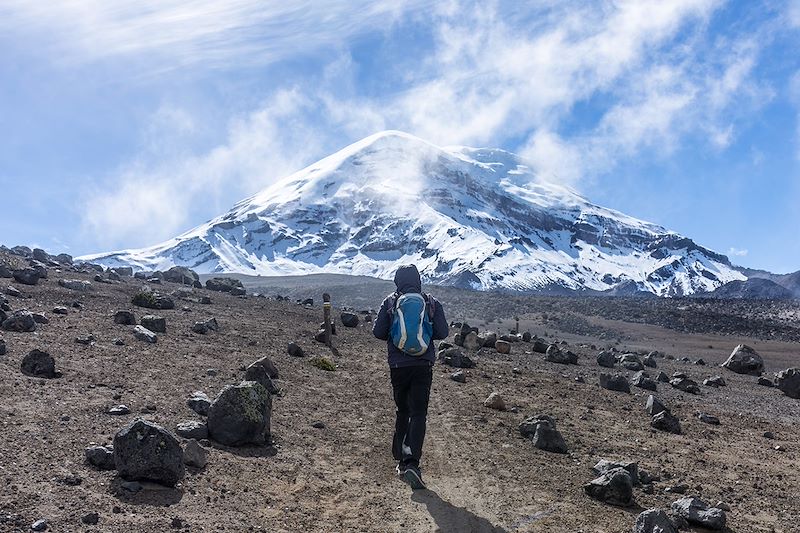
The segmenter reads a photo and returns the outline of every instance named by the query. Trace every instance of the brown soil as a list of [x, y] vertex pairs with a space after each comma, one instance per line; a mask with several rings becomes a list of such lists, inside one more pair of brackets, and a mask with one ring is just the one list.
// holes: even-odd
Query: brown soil
[[[430, 490], [414, 492], [395, 477], [389, 446], [394, 417], [383, 343], [371, 337], [368, 327], [338, 328], [338, 358], [311, 339], [321, 318], [321, 308], [308, 309], [293, 303], [199, 291], [212, 297], [212, 306], [177, 300], [177, 310], [149, 311], [128, 304], [140, 281], [109, 285], [95, 283], [93, 292], [81, 294], [57, 286], [58, 277], [92, 279], [89, 275], [53, 272], [35, 288], [17, 285], [29, 298], [10, 298], [11, 307], [45, 312], [51, 321], [33, 333], [2, 332], [9, 354], [0, 358], [0, 481], [0, 531], [27, 531], [34, 519], [47, 518], [51, 531], [167, 531], [175, 516], [191, 531], [411, 531], [628, 532], [641, 509], [668, 506], [679, 496], [662, 492], [667, 487], [683, 483], [708, 502], [727, 501], [732, 532], [796, 532], [800, 509], [795, 493], [800, 481], [798, 401], [717, 366], [744, 337], [680, 333], [657, 326], [581, 315], [588, 324], [624, 335], [620, 345], [706, 359], [707, 367], [659, 359], [659, 367], [669, 374], [680, 369], [698, 381], [721, 373], [730, 385], [694, 396], [659, 383], [659, 395], [681, 419], [684, 436], [651, 431], [643, 408], [648, 392], [636, 389], [629, 395], [602, 390], [597, 384], [596, 350], [588, 348], [617, 342], [558, 330], [558, 323], [543, 322], [539, 315], [523, 318], [522, 326], [566, 340], [581, 357], [579, 367], [546, 363], [524, 343], [513, 344], [511, 354], [480, 353], [465, 385], [449, 380], [450, 368], [436, 365], [422, 469]], [[114, 472], [99, 472], [84, 463], [83, 449], [91, 442], [109, 443], [120, 426], [140, 416], [173, 429], [178, 422], [198, 418], [184, 403], [191, 392], [202, 389], [213, 398], [225, 385], [241, 380], [241, 368], [263, 355], [270, 355], [280, 369], [281, 396], [274, 398], [272, 426], [274, 447], [233, 449], [212, 445], [206, 469], [189, 471], [177, 489], [148, 489], [133, 496], [121, 490]], [[639, 461], [640, 468], [662, 475], [652, 496], [637, 490], [635, 509], [614, 508], [587, 498], [582, 485], [594, 477], [589, 468], [601, 458]], [[541, 413], [554, 415], [571, 451], [561, 456], [537, 450], [516, 429], [525, 416]], [[134, 340], [130, 326], [114, 325], [111, 317], [118, 308], [166, 316], [168, 329], [153, 346]], [[48, 380], [27, 377], [19, 372], [21, 358], [34, 347], [50, 351], [64, 377]], [[798, 343], [754, 341], [772, 370], [797, 364]], [[502, 393], [511, 410], [501, 412], [483, 408], [482, 401], [494, 390]], [[193, 322], [216, 316], [221, 331], [204, 335], [190, 333]], [[332, 356], [338, 370], [327, 373], [309, 364], [314, 355]], [[51, 314], [52, 307], [79, 300], [84, 307], [65, 316]], [[694, 414], [701, 410], [719, 416], [722, 426], [706, 426]], [[294, 339], [307, 351], [304, 358], [289, 357], [285, 345]], [[134, 412], [121, 418], [106, 414], [107, 409], [123, 402]], [[79, 517], [94, 510], [101, 516], [98, 526], [82, 526]], [[92, 347], [74, 344], [75, 337], [92, 332], [98, 341]], [[82, 479], [76, 486], [64, 482], [70, 475]], [[315, 420], [325, 422], [325, 430], [310, 427]], [[167, 283], [160, 289], [168, 292], [179, 287]], [[772, 431], [777, 439], [764, 439], [763, 432]], [[508, 328], [509, 320], [491, 326]], [[460, 312], [446, 307], [453, 319]], [[483, 296], [474, 294], [476, 309]], [[126, 346], [112, 344], [118, 336]]]

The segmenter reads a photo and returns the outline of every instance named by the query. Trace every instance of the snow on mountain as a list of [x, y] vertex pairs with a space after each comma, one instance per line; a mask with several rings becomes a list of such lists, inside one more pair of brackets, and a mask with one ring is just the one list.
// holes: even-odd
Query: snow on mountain
[[504, 150], [437, 146], [402, 132], [388, 131], [372, 135], [280, 181], [234, 206], [230, 211], [175, 238], [149, 248], [85, 256], [80, 259], [110, 266], [132, 266], [136, 269], [155, 270], [183, 264], [201, 273], [230, 272], [258, 275], [291, 275], [326, 272], [391, 278], [399, 264], [416, 263], [426, 281], [481, 289], [542, 290], [648, 291], [666, 297], [713, 290], [726, 282], [746, 279], [725, 257], [663, 228], [593, 204], [569, 188], [540, 181], [523, 159]]

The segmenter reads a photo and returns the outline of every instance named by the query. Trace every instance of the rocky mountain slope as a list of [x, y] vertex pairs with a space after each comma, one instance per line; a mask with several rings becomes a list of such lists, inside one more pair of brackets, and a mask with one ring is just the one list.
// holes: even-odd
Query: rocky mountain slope
[[522, 158], [500, 149], [442, 148], [401, 132], [375, 134], [283, 179], [216, 218], [167, 242], [149, 248], [91, 255], [80, 259], [110, 266], [132, 266], [137, 269], [164, 270], [174, 265], [188, 266], [201, 273], [224, 272], [265, 275], [290, 275], [314, 273], [341, 273], [390, 279], [399, 264], [416, 262], [427, 282], [486, 290], [543, 291], [610, 291], [616, 295], [645, 291], [666, 297], [711, 291], [725, 283], [747, 278], [723, 256], [663, 228], [596, 205], [569, 189], [539, 180]]

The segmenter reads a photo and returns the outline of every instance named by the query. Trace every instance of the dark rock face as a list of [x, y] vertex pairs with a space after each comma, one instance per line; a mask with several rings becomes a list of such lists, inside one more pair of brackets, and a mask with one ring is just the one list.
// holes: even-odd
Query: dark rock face
[[19, 310], [6, 318], [2, 323], [2, 328], [8, 331], [21, 332], [32, 332], [36, 330], [36, 322], [32, 314], [26, 310]]
[[639, 473], [638, 464], [635, 462], [618, 462], [601, 459], [592, 469], [597, 475], [602, 475], [616, 469], [621, 468], [627, 471], [631, 477], [634, 486], [639, 485]]
[[698, 384], [694, 381], [688, 378], [684, 377], [676, 377], [670, 380], [670, 384], [675, 388], [679, 390], [693, 394], [700, 394], [700, 388]]
[[648, 390], [655, 391], [657, 390], [657, 386], [656, 382], [652, 379], [643, 371], [638, 371], [634, 376], [631, 382], [631, 384], [637, 387]]
[[536, 338], [532, 342], [532, 350], [537, 353], [541, 353], [545, 354], [549, 346], [544, 340]]
[[28, 285], [36, 285], [41, 277], [40, 272], [32, 268], [24, 268], [26, 269], [13, 270], [13, 276], [14, 280], [21, 284]]
[[112, 271], [116, 273], [121, 276], [133, 277], [133, 268], [131, 267], [115, 267], [110, 269]]
[[268, 443], [270, 439], [270, 427], [272, 403], [271, 395], [261, 384], [250, 381], [246, 381], [238, 385], [226, 387], [211, 405], [208, 416], [208, 429], [210, 438], [225, 445], [232, 446], [238, 446], [250, 444], [261, 445]]
[[630, 385], [626, 377], [621, 374], [609, 375], [611, 374], [601, 373], [599, 377], [600, 386], [605, 389], [619, 392], [630, 393]]
[[146, 328], [140, 325], [134, 326], [133, 333], [135, 338], [141, 341], [149, 343], [157, 343], [157, 335], [153, 332]]
[[619, 357], [619, 362], [622, 367], [628, 370], [635, 371], [640, 371], [644, 369], [644, 365], [638, 355], [634, 354], [624, 354]]
[[454, 347], [452, 348], [448, 348], [439, 351], [438, 358], [443, 364], [457, 368], [474, 368], [477, 364], [459, 349]]
[[142, 326], [148, 329], [153, 332], [158, 333], [166, 333], [166, 321], [164, 317], [153, 315], [146, 315], [141, 318], [140, 322]]
[[710, 507], [700, 499], [692, 497], [685, 497], [673, 503], [671, 507], [673, 511], [693, 525], [697, 525], [714, 530], [721, 530], [725, 528], [726, 520], [726, 515], [723, 510], [716, 508]]
[[169, 282], [178, 283], [186, 285], [193, 286], [195, 282], [199, 282], [199, 275], [189, 268], [180, 266], [175, 266], [163, 273], [163, 280]]
[[546, 361], [562, 364], [571, 364], [578, 365], [578, 356], [570, 351], [562, 351], [557, 345], [551, 344], [547, 349], [544, 359]]
[[667, 410], [665, 410], [655, 415], [654, 415], [651, 421], [651, 426], [656, 429], [675, 434], [681, 434], [681, 429], [679, 420]]
[[114, 323], [124, 325], [136, 325], [136, 321], [134, 313], [130, 311], [124, 310], [120, 310], [115, 313], [114, 318]]
[[531, 439], [535, 447], [542, 450], [554, 453], [564, 454], [568, 451], [567, 446], [561, 434], [557, 431], [554, 419], [546, 415], [538, 415], [526, 419], [520, 424], [519, 429], [523, 436]]
[[206, 289], [221, 292], [231, 292], [235, 286], [244, 290], [243, 284], [237, 279], [226, 277], [216, 277], [206, 281]]
[[616, 362], [616, 358], [613, 352], [603, 350], [599, 353], [597, 357], [597, 364], [602, 367], [610, 368], [614, 367]]
[[50, 379], [58, 376], [55, 369], [55, 360], [49, 353], [35, 349], [25, 356], [21, 363], [21, 371], [25, 374], [30, 376], [46, 378]]
[[592, 498], [614, 506], [627, 507], [633, 505], [633, 481], [629, 473], [624, 468], [617, 468], [609, 471], [585, 485], [584, 488], [586, 494]]
[[790, 368], [776, 373], [775, 384], [788, 398], [800, 399], [800, 369], [796, 368]]
[[763, 372], [764, 368], [763, 360], [757, 352], [746, 344], [739, 344], [733, 351], [729, 357], [722, 365], [724, 367], [734, 372], [741, 374], [747, 374], [756, 376], [760, 376]]
[[294, 342], [290, 342], [287, 347], [287, 351], [290, 356], [297, 357], [302, 357], [305, 355], [303, 349], [299, 345]]
[[153, 423], [140, 419], [132, 422], [120, 430], [114, 437], [114, 457], [116, 468], [122, 478], [131, 481], [147, 480], [157, 482], [169, 486], [175, 486], [183, 477], [185, 473], [183, 450], [175, 437], [165, 429]]
[[632, 533], [678, 533], [678, 530], [670, 520], [666, 512], [659, 509], [648, 509], [637, 516]]
[[660, 413], [668, 410], [667, 408], [659, 399], [652, 395], [649, 395], [646, 404], [646, 410], [652, 417]]
[[340, 316], [341, 321], [344, 326], [353, 328], [358, 326], [359, 322], [359, 317], [355, 313], [347, 312], [342, 312]]

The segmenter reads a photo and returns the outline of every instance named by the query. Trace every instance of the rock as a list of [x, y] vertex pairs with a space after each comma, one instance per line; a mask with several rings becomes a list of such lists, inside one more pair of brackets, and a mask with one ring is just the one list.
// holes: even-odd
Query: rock
[[279, 392], [279, 388], [275, 385], [266, 368], [256, 362], [250, 365], [246, 368], [244, 377], [245, 381], [254, 381], [260, 383], [270, 394], [277, 395]]
[[458, 333], [454, 335], [453, 340], [453, 344], [457, 346], [463, 347], [463, 339], [462, 334]]
[[109, 271], [107, 274], [109, 280], [111, 281], [120, 282], [122, 281], [122, 277], [117, 273], [113, 271]]
[[605, 389], [619, 392], [630, 393], [630, 386], [626, 377], [621, 374], [616, 374], [612, 375], [604, 373], [600, 373], [599, 378], [600, 386]]
[[641, 359], [643, 365], [647, 367], [653, 368], [657, 368], [657, 364], [653, 352], [651, 352]]
[[584, 488], [586, 494], [592, 498], [614, 506], [627, 507], [633, 505], [633, 481], [629, 473], [624, 468], [618, 468], [609, 471], [585, 485]]
[[32, 524], [30, 528], [32, 531], [36, 531], [38, 532], [47, 530], [48, 526], [47, 520], [45, 519], [39, 519]]
[[92, 285], [89, 281], [73, 279], [74, 280], [58, 279], [58, 285], [64, 288], [71, 290], [82, 292], [86, 292], [92, 290]]
[[316, 429], [325, 429], [326, 427], [326, 425], [321, 421], [316, 421], [312, 423], [311, 426], [312, 427]]
[[664, 383], [669, 383], [670, 379], [668, 375], [662, 371], [660, 371], [656, 378], [657, 382]]
[[519, 428], [520, 432], [523, 436], [531, 439], [535, 447], [550, 452], [564, 454], [568, 451], [567, 446], [561, 434], [557, 431], [554, 419], [547, 415], [537, 415], [526, 419], [520, 424]]
[[186, 443], [184, 450], [184, 463], [189, 466], [197, 468], [204, 468], [207, 463], [208, 452], [201, 446], [196, 439], [192, 438]]
[[165, 310], [174, 309], [175, 305], [174, 300], [170, 297], [157, 292], [147, 291], [141, 291], [134, 295], [131, 301], [133, 305], [150, 309]]
[[775, 376], [775, 386], [787, 396], [791, 398], [798, 399], [800, 398], [800, 369], [796, 368], [790, 368], [779, 372]]
[[275, 379], [279, 379], [279, 374], [278, 370], [276, 366], [269, 357], [266, 356], [261, 358], [254, 362], [251, 366], [263, 366], [270, 378]]
[[467, 379], [467, 377], [465, 372], [461, 370], [455, 372], [450, 375], [451, 380], [461, 383], [466, 383]]
[[527, 343], [531, 341], [532, 337], [532, 335], [529, 331], [525, 331], [522, 335], [522, 341]]
[[133, 333], [136, 339], [149, 343], [157, 343], [157, 335], [153, 332], [146, 328], [140, 325], [136, 325], [133, 330]]
[[342, 312], [340, 315], [340, 319], [342, 323], [345, 327], [357, 327], [359, 323], [359, 317], [355, 313], [347, 312]]
[[214, 401], [211, 405], [208, 416], [208, 429], [210, 438], [225, 445], [232, 446], [239, 446], [249, 444], [262, 445], [268, 443], [270, 439], [270, 428], [272, 401], [270, 393], [259, 383], [251, 381], [245, 381], [238, 385], [226, 387]]
[[30, 376], [51, 379], [59, 376], [55, 370], [55, 362], [53, 357], [49, 353], [36, 349], [32, 349], [23, 359], [21, 363], [21, 371], [25, 374]]
[[718, 417], [708, 414], [704, 412], [700, 412], [698, 415], [699, 420], [705, 423], [713, 425], [721, 425]]
[[474, 368], [477, 364], [466, 355], [462, 353], [460, 349], [453, 347], [454, 348], [449, 348], [439, 351], [438, 358], [443, 364], [457, 368]]
[[95, 337], [91, 334], [89, 334], [85, 335], [79, 336], [75, 338], [75, 343], [85, 345], [91, 345], [96, 341]]
[[14, 312], [11, 316], [8, 316], [2, 323], [2, 328], [8, 331], [21, 332], [32, 332], [36, 330], [36, 322], [34, 319], [32, 314], [26, 310], [19, 310]]
[[648, 390], [655, 391], [657, 390], [657, 386], [656, 382], [649, 377], [644, 371], [638, 371], [632, 379], [631, 384], [637, 387]]
[[612, 471], [613, 470], [621, 468], [627, 471], [631, 478], [633, 485], [635, 486], [639, 484], [639, 473], [638, 464], [635, 462], [616, 462], [602, 459], [591, 469], [598, 475], [603, 475]]
[[701, 358], [699, 358], [692, 363], [699, 366], [704, 366], [706, 365], [705, 361]]
[[551, 344], [548, 348], [545, 354], [544, 360], [550, 362], [562, 364], [578, 364], [578, 356], [570, 351], [562, 351], [556, 344]]
[[5, 355], [7, 350], [6, 343], [4, 339], [0, 339], [0, 355]]
[[130, 414], [131, 411], [129, 407], [123, 404], [118, 405], [108, 410], [108, 414], [118, 416], [122, 416]]
[[114, 323], [122, 325], [136, 325], [136, 321], [134, 313], [130, 311], [124, 310], [118, 310], [114, 315]]
[[22, 269], [14, 270], [12, 274], [14, 280], [19, 283], [26, 285], [37, 285], [39, 280], [41, 277], [40, 272], [35, 269], [31, 268], [26, 268]]
[[599, 366], [609, 368], [614, 368], [616, 361], [616, 357], [612, 352], [603, 350], [599, 353], [596, 359]]
[[48, 253], [44, 250], [40, 248], [34, 248], [32, 251], [32, 257], [34, 260], [46, 263], [51, 259]]
[[195, 391], [187, 400], [187, 406], [193, 411], [202, 416], [207, 416], [211, 405], [211, 401], [207, 395], [200, 391]]
[[303, 349], [299, 345], [294, 342], [289, 342], [288, 344], [287, 351], [290, 356], [297, 357], [302, 357], [305, 355]]
[[97, 525], [99, 521], [99, 514], [96, 512], [91, 512], [83, 515], [81, 518], [81, 523], [88, 525]]
[[646, 410], [652, 417], [660, 413], [665, 411], [669, 411], [668, 409], [659, 399], [652, 395], [649, 395], [646, 404]]
[[231, 292], [235, 286], [243, 290], [244, 288], [242, 282], [236, 279], [228, 277], [216, 277], [206, 281], [206, 289], [221, 292]]
[[246, 294], [246, 290], [242, 287], [232, 287], [229, 293], [233, 296], [245, 296]]
[[160, 316], [154, 315], [146, 315], [141, 318], [140, 322], [141, 326], [142, 326], [153, 332], [158, 333], [166, 333], [166, 322], [165, 318]]
[[739, 374], [748, 374], [756, 376], [760, 376], [764, 369], [764, 365], [763, 360], [757, 352], [746, 344], [739, 344], [733, 351], [727, 360], [721, 366]]
[[114, 437], [114, 457], [116, 468], [120, 476], [129, 481], [138, 481], [145, 480], [161, 483], [167, 486], [175, 486], [183, 477], [185, 473], [183, 451], [177, 439], [165, 429], [151, 422], [140, 419], [132, 422], [121, 429]]
[[463, 338], [463, 346], [466, 350], [471, 351], [476, 351], [482, 347], [483, 341], [475, 332], [470, 332], [465, 336]]
[[545, 354], [549, 346], [544, 340], [537, 338], [532, 340], [532, 348], [533, 352]]
[[667, 410], [665, 410], [653, 415], [650, 426], [659, 430], [676, 434], [681, 434], [681, 427], [678, 419]]
[[705, 386], [718, 387], [726, 386], [727, 385], [724, 379], [720, 376], [714, 376], [704, 380], [703, 383]]
[[[497, 338], [497, 334], [492, 332], [487, 332], [483, 339], [482, 347], [496, 349]], [[503, 353], [508, 353], [506, 352], [500, 352]]]
[[693, 394], [700, 394], [700, 388], [698, 384], [694, 381], [688, 378], [684, 377], [677, 377], [670, 380], [670, 384], [675, 388], [682, 391]]
[[188, 439], [196, 439], [200, 440], [208, 438], [208, 429], [206, 423], [197, 421], [186, 421], [177, 424], [176, 429], [177, 435]]
[[492, 409], [504, 411], [506, 409], [506, 405], [504, 399], [500, 393], [496, 392], [492, 392], [486, 399], [483, 403], [484, 406]]
[[123, 346], [125, 345], [125, 341], [122, 339], [120, 338], [116, 338], [112, 341], [114, 345], [119, 346]]
[[726, 515], [723, 510], [716, 508], [710, 507], [700, 499], [692, 497], [685, 497], [673, 503], [671, 507], [674, 512], [688, 521], [691, 525], [697, 525], [714, 530], [721, 530], [725, 528], [726, 520]]
[[648, 509], [637, 516], [633, 529], [633, 533], [678, 533], [679, 530], [674, 526], [666, 512], [658, 509]]
[[8, 286], [6, 290], [6, 294], [13, 297], [21, 298], [24, 294], [13, 286]]
[[88, 463], [100, 470], [113, 470], [116, 468], [112, 446], [98, 446], [96, 445], [85, 448], [85, 456]]
[[34, 320], [37, 324], [47, 324], [49, 323], [49, 319], [42, 313], [32, 313], [32, 316]]
[[184, 284], [185, 285], [193, 286], [196, 281], [199, 282], [199, 275], [189, 268], [181, 266], [175, 266], [163, 273], [163, 280], [168, 282]]
[[67, 307], [59, 306], [57, 306], [52, 309], [52, 313], [59, 315], [66, 315], [70, 312], [69, 311]]
[[0, 278], [13, 278], [13, 272], [5, 265], [1, 263], [0, 264]]
[[494, 346], [498, 353], [505, 354], [509, 354], [511, 349], [511, 345], [509, 342], [501, 340], [496, 340]]
[[759, 385], [767, 387], [774, 387], [774, 382], [771, 380], [765, 377], [762, 376], [758, 378], [757, 383]]
[[644, 365], [638, 355], [630, 353], [619, 356], [618, 363], [624, 368], [628, 370], [635, 371], [640, 371], [644, 369]]

